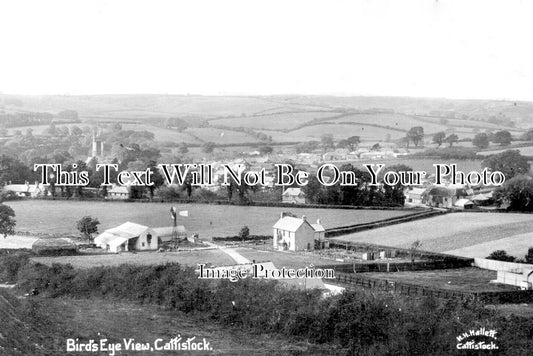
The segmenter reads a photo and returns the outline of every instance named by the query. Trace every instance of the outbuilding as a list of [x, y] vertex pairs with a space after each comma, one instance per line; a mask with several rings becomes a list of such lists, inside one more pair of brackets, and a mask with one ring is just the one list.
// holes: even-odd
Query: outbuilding
[[126, 223], [111, 229], [106, 230], [95, 238], [94, 243], [99, 247], [115, 253], [126, 251], [133, 251], [154, 250], [158, 250], [158, 235], [154, 230], [146, 226], [130, 222], [126, 222]]

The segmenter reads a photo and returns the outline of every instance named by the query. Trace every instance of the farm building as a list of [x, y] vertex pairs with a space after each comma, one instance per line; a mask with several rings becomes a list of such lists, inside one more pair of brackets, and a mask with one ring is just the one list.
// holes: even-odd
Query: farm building
[[110, 189], [108, 190], [106, 198], [112, 200], [124, 200], [128, 199], [129, 195], [129, 191], [128, 187], [124, 186], [121, 186], [115, 185]]
[[298, 218], [290, 216], [286, 216], [285, 213], [282, 213], [280, 218], [273, 227], [273, 248], [281, 250], [289, 250], [293, 251], [300, 250], [313, 250], [315, 246], [315, 240], [317, 240], [324, 236], [325, 231], [319, 221], [315, 224], [310, 224], [305, 216]]
[[444, 208], [453, 208], [455, 204], [458, 199], [466, 197], [467, 195], [466, 189], [459, 189], [443, 187], [433, 187], [427, 192], [428, 200], [427, 204], [430, 206]]
[[130, 222], [127, 222], [115, 228], [106, 230], [101, 234], [95, 238], [94, 243], [101, 248], [117, 253], [123, 251], [131, 251], [154, 250], [158, 250], [158, 235], [154, 230], [148, 227]]
[[299, 204], [305, 204], [306, 200], [305, 199], [305, 194], [302, 190], [301, 188], [287, 188], [282, 194], [282, 202], [284, 203]]
[[454, 208], [455, 207], [459, 209], [472, 209], [474, 205], [474, 204], [471, 200], [463, 198], [460, 198], [462, 199], [458, 199], [454, 204]]
[[418, 206], [424, 205], [424, 201], [426, 190], [425, 188], [412, 188], [410, 189], [409, 189], [404, 192], [405, 198], [405, 206], [409, 207]]
[[49, 187], [35, 181], [35, 184], [30, 184], [27, 182], [24, 184], [9, 184], [3, 187], [4, 191], [10, 191], [14, 192], [17, 196], [24, 197], [32, 197], [45, 196], [49, 194], [47, 187]]
[[41, 238], [34, 242], [32, 246], [32, 251], [38, 254], [45, 255], [67, 255], [74, 254], [78, 251], [77, 246], [73, 241], [67, 238]]

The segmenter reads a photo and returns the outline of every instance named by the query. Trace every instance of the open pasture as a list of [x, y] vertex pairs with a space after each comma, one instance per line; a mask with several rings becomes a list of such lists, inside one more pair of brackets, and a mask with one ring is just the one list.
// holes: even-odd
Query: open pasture
[[256, 129], [285, 130], [291, 129], [316, 119], [320, 119], [334, 116], [339, 114], [334, 112], [288, 112], [284, 113], [280, 113], [264, 115], [260, 116], [240, 117], [210, 120], [210, 124], [215, 126], [220, 125], [235, 127], [244, 127]]
[[209, 250], [183, 251], [179, 252], [143, 252], [115, 254], [104, 254], [94, 255], [86, 254], [71, 256], [47, 257], [33, 257], [32, 261], [44, 264], [51, 266], [54, 263], [70, 264], [76, 268], [89, 268], [103, 266], [116, 266], [124, 264], [141, 265], [163, 265], [167, 263], [177, 263], [189, 266], [196, 267], [198, 263], [212, 264], [217, 266], [234, 264], [233, 259], [219, 249], [211, 249]]
[[[522, 234], [518, 240], [530, 241], [533, 248], [533, 242], [531, 238], [533, 230], [533, 220], [530, 214], [504, 213], [451, 213], [448, 214], [365, 231], [355, 233], [337, 237], [339, 240], [371, 243], [381, 245], [409, 248], [413, 242], [419, 240], [421, 244], [420, 250], [439, 252], [446, 252], [465, 248]], [[477, 253], [463, 254], [469, 257], [479, 257]], [[505, 244], [493, 246], [498, 249], [505, 249]], [[509, 248], [514, 248], [510, 240]], [[523, 254], [527, 253], [526, 249]]]
[[338, 162], [341, 165], [345, 163], [350, 163], [356, 167], [361, 169], [365, 169], [363, 165], [366, 164], [384, 164], [386, 168], [395, 165], [406, 165], [414, 170], [427, 172], [428, 175], [435, 173], [435, 169], [434, 164], [457, 164], [458, 169], [467, 173], [471, 171], [481, 171], [481, 160], [457, 160], [453, 161], [449, 160], [431, 159], [403, 158], [399, 158], [395, 159], [391, 158], [392, 159], [380, 159], [372, 160], [366, 159]]
[[349, 122], [364, 124], [373, 124], [407, 131], [411, 128], [417, 126], [422, 126], [425, 133], [444, 131], [449, 127], [435, 123], [425, 123], [406, 115], [391, 114], [385, 113], [377, 113], [375, 114], [355, 114], [336, 119], [331, 121], [336, 123]]
[[475, 268], [462, 268], [457, 269], [430, 271], [417, 271], [386, 273], [365, 273], [362, 275], [393, 281], [403, 282], [422, 286], [442, 289], [446, 290], [461, 291], [491, 292], [516, 290], [516, 287], [502, 284], [491, 284], [490, 281], [496, 279], [496, 272], [492, 271]]
[[216, 144], [233, 144], [255, 142], [259, 142], [259, 140], [255, 137], [246, 133], [229, 130], [225, 130], [213, 128], [188, 128], [183, 132], [197, 137], [204, 142], [212, 142]]
[[386, 140], [390, 134], [390, 139], [398, 139], [405, 136], [405, 132], [398, 131], [384, 128], [366, 125], [350, 124], [344, 124], [324, 123], [324, 124], [308, 126], [289, 132], [294, 137], [294, 141], [300, 141], [305, 140], [305, 137], [311, 137], [312, 139], [320, 141], [321, 138], [325, 133], [333, 135], [334, 139], [337, 140], [344, 139], [351, 136], [359, 136], [361, 140], [378, 142]]
[[76, 226], [76, 221], [87, 215], [98, 218], [100, 222], [99, 232], [129, 221], [153, 227], [171, 226], [171, 220], [169, 211], [172, 206], [176, 206], [178, 210], [185, 210], [189, 211], [189, 217], [178, 217], [178, 225], [184, 225], [190, 233], [199, 233], [201, 238], [232, 236], [237, 235], [243, 225], [249, 226], [251, 234], [260, 235], [272, 235], [272, 227], [278, 219], [282, 211], [289, 211], [298, 216], [306, 215], [309, 221], [315, 221], [319, 218], [325, 228], [329, 228], [353, 224], [370, 222], [413, 213], [409, 210], [323, 209], [280, 207], [239, 206], [223, 205], [152, 203], [140, 203], [89, 201], [27, 200], [5, 202], [15, 210], [17, 223], [16, 230], [35, 233], [45, 233], [50, 234], [59, 233], [79, 236]]

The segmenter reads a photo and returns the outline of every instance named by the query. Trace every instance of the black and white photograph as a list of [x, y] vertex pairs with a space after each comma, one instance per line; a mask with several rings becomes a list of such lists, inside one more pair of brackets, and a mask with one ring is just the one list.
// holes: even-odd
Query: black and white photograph
[[1, 0], [0, 15], [0, 356], [130, 356], [213, 355], [244, 356], [533, 355], [533, 2], [521, 0], [284, 0]]

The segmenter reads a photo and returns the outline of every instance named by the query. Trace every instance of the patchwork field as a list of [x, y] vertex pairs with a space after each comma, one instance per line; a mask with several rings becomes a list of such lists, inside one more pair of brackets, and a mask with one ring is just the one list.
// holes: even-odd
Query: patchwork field
[[533, 232], [520, 234], [495, 240], [484, 242], [482, 243], [453, 250], [445, 251], [447, 253], [459, 256], [484, 258], [492, 252], [496, 250], [505, 250], [508, 254], [517, 258], [524, 258], [525, 255], [530, 247], [533, 247]]
[[202, 141], [207, 142], [212, 142], [216, 144], [233, 144], [255, 142], [260, 142], [257, 138], [253, 136], [243, 132], [238, 132], [229, 130], [225, 130], [213, 128], [187, 128], [184, 132], [198, 138]]
[[338, 123], [347, 122], [351, 122], [363, 124], [374, 124], [406, 131], [415, 126], [423, 126], [425, 134], [433, 132], [444, 131], [449, 128], [445, 125], [438, 124], [438, 122], [434, 123], [426, 123], [406, 115], [390, 114], [380, 113], [382, 114], [357, 114], [351, 115], [330, 121]]
[[256, 129], [283, 130], [288, 130], [315, 119], [319, 119], [336, 116], [340, 113], [334, 112], [293, 112], [289, 113], [280, 113], [257, 116], [219, 119], [210, 120], [210, 124], [215, 126], [220, 125], [235, 127], [246, 127]]
[[338, 124], [326, 123], [328, 124], [313, 125], [289, 132], [294, 136], [294, 141], [300, 141], [300, 137], [310, 137], [316, 140], [320, 141], [320, 138], [326, 133], [333, 135], [335, 140], [344, 139], [351, 136], [359, 136], [361, 140], [370, 141], [384, 141], [389, 134], [391, 139], [397, 139], [405, 136], [404, 132], [384, 128], [365, 125]]
[[323, 209], [279, 207], [255, 207], [239, 206], [192, 204], [104, 202], [35, 200], [22, 200], [5, 202], [15, 210], [17, 223], [16, 230], [20, 232], [45, 233], [50, 234], [59, 233], [79, 236], [76, 226], [76, 221], [86, 215], [98, 218], [100, 222], [99, 232], [129, 221], [153, 227], [171, 226], [171, 221], [169, 211], [172, 206], [176, 206], [178, 210], [189, 210], [189, 217], [179, 217], [178, 224], [183, 224], [190, 233], [199, 233], [201, 238], [208, 238], [216, 236], [234, 236], [239, 232], [242, 226], [246, 225], [250, 227], [250, 233], [258, 235], [271, 235], [273, 226], [278, 219], [282, 211], [289, 211], [298, 216], [306, 215], [310, 222], [319, 219], [325, 228], [329, 228], [346, 225], [370, 222], [398, 216], [403, 216], [413, 212], [408, 210], [381, 210]]
[[528, 146], [526, 147], [509, 148], [503, 149], [499, 149], [488, 151], [482, 151], [478, 153], [478, 154], [486, 156], [496, 154], [498, 154], [505, 151], [509, 149], [515, 149], [519, 151], [521, 155], [528, 156], [533, 156], [533, 146]]
[[[407, 248], [415, 241], [419, 240], [422, 244], [420, 250], [440, 252], [447, 252], [472, 247], [472, 252], [463, 254], [469, 257], [486, 257], [492, 250], [485, 245], [484, 249], [477, 250], [474, 245], [494, 243], [494, 249], [508, 249], [521, 258], [527, 253], [527, 248], [519, 254], [519, 246], [528, 246], [533, 247], [533, 220], [529, 214], [487, 213], [452, 213], [444, 215], [380, 228], [337, 237], [338, 240], [363, 242]], [[495, 242], [503, 238], [509, 238], [499, 243]], [[515, 240], [510, 238], [515, 236]]]
[[[349, 162], [358, 167], [364, 170], [363, 164], [385, 164], [385, 167], [402, 164], [412, 168], [414, 170], [424, 171], [430, 174], [435, 174], [435, 169], [434, 164], [438, 163], [443, 164], [456, 164], [459, 170], [466, 172], [473, 171], [481, 171], [481, 160], [458, 160], [452, 161], [448, 160], [428, 159], [404, 158], [399, 158], [397, 159], [362, 160], [352, 161]], [[345, 161], [341, 164], [347, 163]]]

